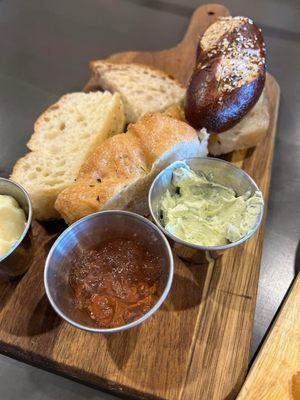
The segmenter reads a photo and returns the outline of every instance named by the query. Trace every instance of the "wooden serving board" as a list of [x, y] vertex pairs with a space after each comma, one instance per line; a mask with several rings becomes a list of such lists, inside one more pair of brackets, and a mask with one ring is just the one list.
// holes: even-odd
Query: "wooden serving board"
[[263, 345], [259, 354], [256, 359], [244, 385], [237, 399], [238, 400], [300, 400], [300, 272], [293, 285], [280, 313], [273, 326], [268, 337]]
[[[232, 399], [237, 395], [247, 371], [261, 257], [264, 221], [259, 232], [243, 245], [229, 251], [216, 261], [205, 265], [188, 265], [175, 257], [175, 274], [172, 289], [164, 305], [154, 316], [138, 327], [121, 333], [109, 335], [97, 335], [80, 331], [62, 321], [52, 310], [47, 300], [43, 285], [43, 271], [45, 258], [58, 233], [65, 227], [59, 223], [42, 224], [35, 222], [33, 226], [35, 253], [30, 270], [19, 282], [0, 285], [0, 351], [15, 358], [122, 395], [143, 399], [197, 400]], [[228, 15], [228, 9], [218, 5], [205, 5], [195, 11], [184, 39], [178, 46], [169, 50], [152, 53], [126, 52], [109, 57], [115, 62], [138, 62], [158, 67], [185, 83], [190, 76], [195, 59], [195, 50], [198, 37], [218, 16]], [[279, 99], [279, 88], [274, 77], [267, 76], [267, 90], [270, 101], [271, 121], [268, 134], [260, 145], [251, 150], [233, 153], [229, 159], [247, 171], [259, 185], [267, 204], [274, 146]]]

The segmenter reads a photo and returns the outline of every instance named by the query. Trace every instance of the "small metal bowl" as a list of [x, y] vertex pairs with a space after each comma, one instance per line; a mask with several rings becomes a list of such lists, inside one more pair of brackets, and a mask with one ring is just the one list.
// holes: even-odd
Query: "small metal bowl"
[[[47, 296], [52, 306], [59, 316], [77, 328], [94, 333], [111, 333], [125, 330], [137, 326], [155, 313], [165, 300], [169, 292], [174, 274], [173, 256], [168, 241], [155, 224], [143, 217], [130, 212], [114, 210], [95, 213], [81, 219], [66, 229], [59, 237], [53, 245], [47, 257], [44, 273], [44, 283]], [[126, 325], [110, 328], [98, 328], [87, 313], [75, 307], [73, 291], [69, 283], [69, 276], [74, 258], [85, 249], [95, 249], [103, 240], [120, 238], [140, 241], [144, 246], [158, 256], [163, 273], [161, 283], [161, 291], [159, 299], [152, 309], [140, 318]]]
[[160, 216], [160, 205], [162, 197], [168, 189], [171, 193], [175, 192], [172, 186], [172, 178], [173, 170], [186, 164], [195, 172], [202, 172], [206, 175], [212, 173], [214, 181], [234, 189], [238, 196], [249, 190], [253, 193], [260, 190], [254, 181], [245, 171], [226, 161], [217, 158], [201, 157], [174, 162], [162, 171], [154, 180], [150, 188], [148, 199], [150, 211], [153, 218], [158, 227], [171, 239], [176, 243], [173, 249], [176, 253], [189, 261], [193, 261], [192, 257], [196, 262], [201, 260], [205, 261], [207, 257], [203, 253], [208, 251], [211, 257], [215, 258], [226, 250], [239, 245], [251, 237], [258, 228], [262, 220], [264, 207], [263, 203], [256, 223], [248, 233], [238, 241], [218, 246], [202, 246], [185, 241], [175, 236], [164, 228]]
[[27, 220], [22, 235], [9, 250], [7, 253], [0, 257], [0, 276], [1, 280], [12, 280], [24, 274], [28, 270], [32, 256], [31, 226], [32, 218], [32, 205], [28, 194], [22, 186], [10, 179], [0, 178], [0, 195], [9, 195], [16, 199], [20, 206], [24, 210]]

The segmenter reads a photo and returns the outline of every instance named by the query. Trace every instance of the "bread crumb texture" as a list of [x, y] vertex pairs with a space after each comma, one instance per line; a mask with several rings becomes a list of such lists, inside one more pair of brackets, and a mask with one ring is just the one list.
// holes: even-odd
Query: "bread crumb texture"
[[28, 191], [32, 201], [35, 217], [41, 219], [50, 219], [59, 216], [54, 208], [54, 202], [58, 194], [64, 189], [73, 183], [82, 164], [93, 148], [99, 144], [109, 136], [122, 132], [124, 128], [125, 120], [122, 103], [119, 95], [106, 92], [96, 92], [92, 93], [74, 93], [63, 96], [58, 102], [47, 109], [37, 120], [34, 127], [34, 132], [27, 146], [31, 151], [16, 163], [11, 178], [24, 186]]
[[92, 68], [95, 77], [99, 85], [104, 89], [114, 93], [119, 92], [124, 105], [127, 122], [136, 122], [138, 118], [150, 112], [158, 112], [163, 111], [170, 106], [174, 104], [180, 104], [183, 100], [185, 93], [185, 88], [177, 81], [161, 71], [145, 66], [137, 64], [116, 64], [100, 61], [93, 61]]

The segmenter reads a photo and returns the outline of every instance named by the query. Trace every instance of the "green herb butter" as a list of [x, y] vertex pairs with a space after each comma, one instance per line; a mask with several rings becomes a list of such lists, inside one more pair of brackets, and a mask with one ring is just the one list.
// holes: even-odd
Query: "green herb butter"
[[255, 225], [258, 219], [263, 201], [261, 191], [256, 191], [252, 196], [250, 191], [238, 197], [232, 188], [213, 182], [213, 177], [202, 174], [197, 174], [187, 166], [176, 168], [173, 172], [172, 184], [174, 187], [174, 195], [167, 191], [161, 200], [162, 220], [165, 229], [177, 237], [190, 243], [206, 246], [212, 246], [225, 245], [231, 242], [235, 242], [247, 234]]

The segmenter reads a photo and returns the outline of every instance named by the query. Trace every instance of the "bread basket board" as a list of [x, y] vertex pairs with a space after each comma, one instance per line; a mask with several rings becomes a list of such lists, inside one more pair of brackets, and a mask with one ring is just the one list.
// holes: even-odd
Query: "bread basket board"
[[[162, 308], [152, 317], [136, 328], [112, 335], [98, 335], [80, 331], [64, 322], [55, 314], [47, 300], [43, 284], [43, 272], [45, 259], [50, 248], [58, 234], [65, 226], [60, 222], [43, 224], [34, 221], [33, 227], [34, 241], [34, 255], [30, 270], [19, 282], [0, 285], [0, 351], [7, 355], [114, 393], [140, 399], [198, 400], [235, 399], [247, 372], [261, 257], [264, 222], [256, 234], [243, 245], [228, 251], [221, 257], [204, 265], [190, 265], [175, 258], [175, 274], [172, 289]], [[219, 16], [229, 15], [229, 11], [221, 5], [205, 5], [197, 9], [193, 15], [187, 32], [182, 42], [172, 49], [150, 53], [127, 52], [113, 55], [108, 59], [114, 62], [136, 62], [157, 67], [186, 83], [194, 66], [196, 45], [199, 35]], [[271, 122], [268, 134], [260, 145], [253, 149], [233, 153], [228, 159], [246, 170], [255, 180], [262, 190], [266, 203], [268, 199], [279, 99], [279, 87], [274, 78], [268, 74], [266, 86], [271, 108]]]

